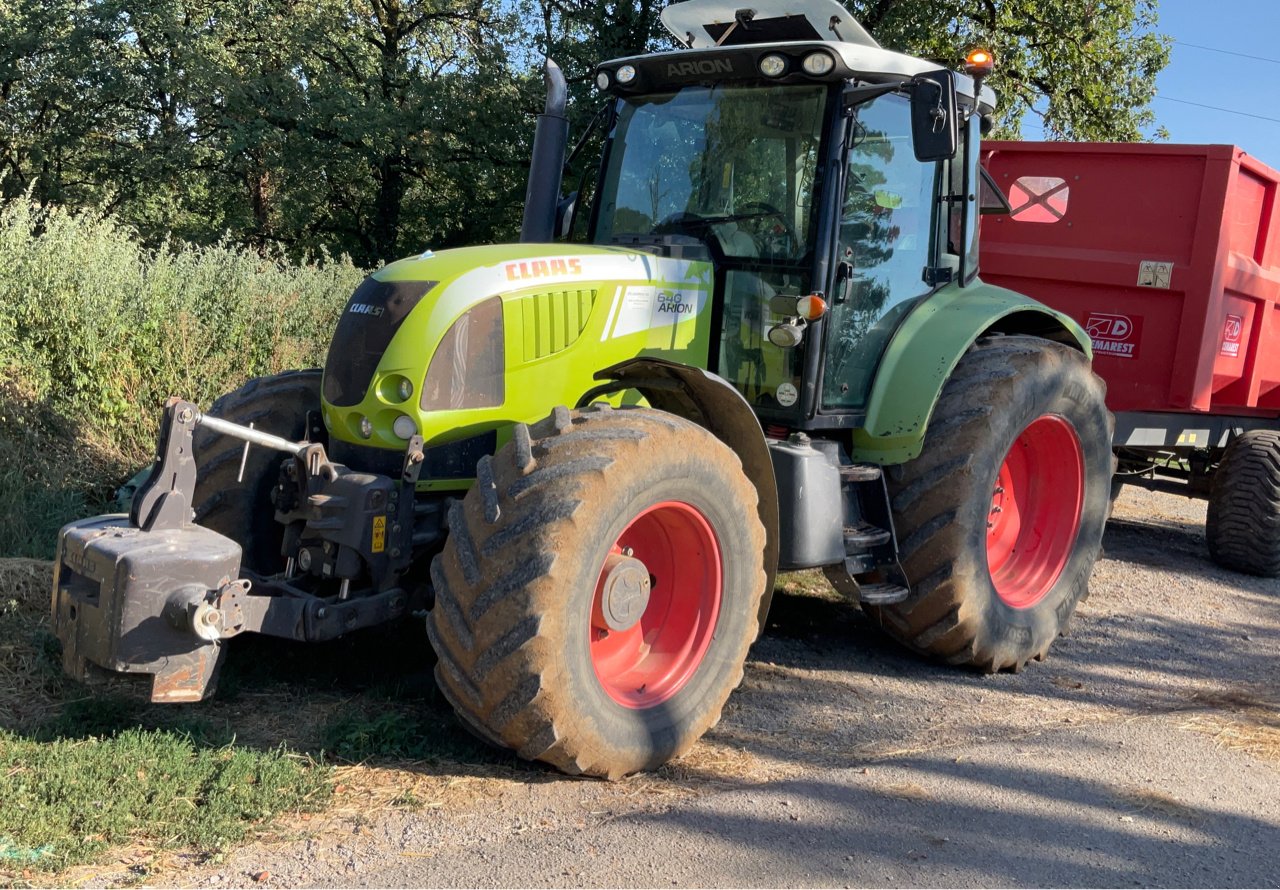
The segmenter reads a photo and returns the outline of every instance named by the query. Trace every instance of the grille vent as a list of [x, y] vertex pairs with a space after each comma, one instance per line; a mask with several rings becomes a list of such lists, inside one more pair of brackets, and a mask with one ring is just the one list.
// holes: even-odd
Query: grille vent
[[576, 341], [586, 326], [598, 292], [593, 289], [581, 289], [550, 292], [532, 295], [521, 300], [524, 338], [524, 360], [529, 361], [561, 352]]

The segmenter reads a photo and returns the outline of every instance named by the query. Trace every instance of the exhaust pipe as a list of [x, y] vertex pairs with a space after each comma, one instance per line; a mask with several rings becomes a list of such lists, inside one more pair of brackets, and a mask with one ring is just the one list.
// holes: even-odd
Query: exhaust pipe
[[565, 115], [568, 97], [567, 82], [561, 69], [552, 59], [546, 58], [544, 72], [547, 94], [544, 113], [538, 116], [527, 188], [525, 209], [520, 241], [526, 243], [545, 243], [553, 240], [568, 139], [568, 121]]

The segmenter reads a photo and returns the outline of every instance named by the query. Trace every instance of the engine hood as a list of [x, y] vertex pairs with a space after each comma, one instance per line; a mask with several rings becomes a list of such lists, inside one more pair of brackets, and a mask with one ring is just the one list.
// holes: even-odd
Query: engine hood
[[[334, 336], [325, 369], [324, 414], [331, 435], [355, 444], [403, 450], [406, 441], [392, 430], [400, 416], [408, 416], [430, 445], [443, 443], [476, 433], [543, 418], [557, 405], [571, 405], [597, 382], [592, 377], [597, 370], [637, 356], [654, 356], [706, 368], [709, 343], [713, 270], [709, 262], [666, 258], [619, 248], [523, 244], [487, 246], [427, 253], [391, 264], [368, 278], [349, 300]], [[456, 397], [446, 410], [429, 410], [420, 398], [436, 355], [455, 366], [449, 379], [432, 373], [433, 387], [466, 387], [475, 376], [465, 357], [483, 350], [489, 367], [501, 367], [501, 403], [473, 407]], [[467, 316], [486, 319], [483, 327], [469, 326], [470, 350], [459, 350], [450, 330]], [[410, 381], [414, 395], [402, 400], [395, 382]]]

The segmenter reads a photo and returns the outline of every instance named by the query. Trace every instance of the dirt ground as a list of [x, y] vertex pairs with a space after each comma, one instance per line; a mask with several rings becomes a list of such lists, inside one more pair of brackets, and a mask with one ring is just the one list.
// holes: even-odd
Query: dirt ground
[[[465, 741], [438, 701], [426, 707], [442, 740], [440, 756], [377, 758], [339, 773], [334, 812], [291, 822], [281, 834], [208, 864], [177, 856], [149, 862], [144, 878], [127, 860], [75, 876], [85, 885], [138, 882], [215, 887], [281, 885], [717, 886], [868, 885], [1276, 886], [1280, 880], [1280, 581], [1240, 576], [1209, 563], [1203, 542], [1204, 503], [1127, 488], [1117, 506], [1087, 600], [1047, 660], [1018, 674], [981, 676], [923, 662], [883, 639], [864, 615], [812, 575], [789, 577], [722, 722], [687, 758], [658, 772], [613, 783], [573, 779], [511, 761]], [[365, 708], [365, 698], [337, 691], [293, 700], [290, 732], [276, 719], [279, 736], [302, 735], [315, 716]]]

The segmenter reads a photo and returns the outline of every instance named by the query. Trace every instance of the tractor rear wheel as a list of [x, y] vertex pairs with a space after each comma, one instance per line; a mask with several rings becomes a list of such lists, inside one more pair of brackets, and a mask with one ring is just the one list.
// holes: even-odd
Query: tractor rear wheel
[[[194, 498], [195, 522], [234, 540], [243, 547], [243, 565], [262, 574], [271, 574], [283, 568], [281, 552], [284, 527], [275, 521], [275, 509], [269, 496], [279, 479], [279, 468], [286, 455], [261, 447], [250, 448], [241, 479], [244, 442], [203, 429], [197, 429], [193, 445], [197, 468], [197, 480]], [[307, 412], [320, 409], [321, 370], [309, 369], [253, 379], [237, 390], [217, 399], [208, 414], [296, 441], [306, 438]]]
[[701, 427], [672, 415], [646, 409], [615, 410], [595, 405], [582, 413], [560, 408], [536, 426], [517, 425], [511, 442], [477, 467], [477, 485], [448, 512], [449, 538], [430, 570], [436, 597], [428, 622], [439, 686], [464, 723], [483, 738], [570, 773], [615, 777], [660, 765], [684, 752], [718, 720], [728, 695], [740, 683], [747, 649], [757, 635], [764, 585], [764, 531], [756, 513], [756, 493], [734, 452]]
[[1082, 353], [1060, 344], [1024, 335], [980, 339], [961, 360], [944, 388], [929, 425], [921, 456], [887, 472], [901, 560], [913, 593], [899, 605], [868, 608], [891, 636], [913, 649], [951, 663], [991, 671], [1022, 668], [1030, 658], [1042, 659], [1083, 597], [1098, 553], [1110, 503], [1112, 419], [1104, 404], [1105, 388]]
[[1213, 477], [1206, 523], [1206, 537], [1211, 557], [1221, 566], [1240, 572], [1267, 577], [1280, 576], [1280, 430], [1253, 430], [1235, 438], [1229, 445]]

